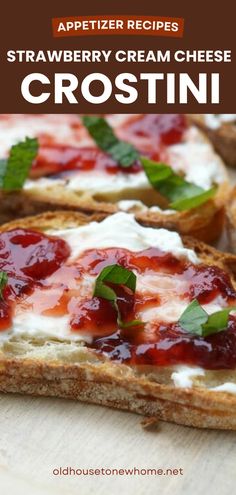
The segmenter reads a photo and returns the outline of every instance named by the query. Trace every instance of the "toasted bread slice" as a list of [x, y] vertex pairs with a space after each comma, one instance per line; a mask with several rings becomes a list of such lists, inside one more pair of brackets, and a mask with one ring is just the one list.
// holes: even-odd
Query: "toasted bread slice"
[[[19, 336], [13, 334], [2, 340], [0, 350], [0, 391], [47, 396], [64, 397], [126, 410], [185, 425], [203, 428], [236, 429], [236, 394], [222, 391], [210, 390], [227, 382], [236, 387], [236, 370], [214, 370], [197, 373], [192, 379], [192, 386], [179, 387], [174, 385], [172, 375], [175, 368], [164, 366], [133, 366], [109, 360], [105, 355], [98, 355], [83, 342], [65, 339]], [[78, 213], [77, 212], [52, 212], [11, 222], [1, 227], [1, 231], [8, 231], [18, 227], [45, 232], [76, 227], [87, 224], [92, 219]], [[224, 270], [230, 275], [232, 284], [236, 287], [236, 256], [219, 252], [213, 248], [188, 237], [183, 237], [184, 246], [195, 251], [201, 262], [210, 265], [215, 265]], [[93, 216], [93, 220], [101, 221], [101, 216]]]
[[232, 167], [236, 167], [236, 115], [227, 114], [221, 115], [214, 114], [210, 115], [198, 114], [189, 115], [190, 120], [200, 128], [206, 134], [213, 144], [215, 149], [219, 154], [222, 158], [226, 164]]
[[[0, 193], [0, 223], [50, 210], [66, 209], [88, 213], [103, 213], [107, 215], [123, 209], [122, 203], [126, 203], [125, 210], [135, 213], [137, 220], [151, 226], [164, 227], [195, 237], [206, 242], [214, 242], [221, 234], [225, 216], [224, 206], [229, 192], [228, 176], [222, 161], [214, 152], [210, 143], [207, 139], [196, 127], [188, 132], [184, 141], [179, 148], [174, 145], [169, 147], [170, 161], [173, 166], [178, 165], [177, 169], [181, 171], [181, 163], [182, 159], [192, 171], [198, 185], [200, 165], [203, 175], [201, 183], [205, 184], [205, 171], [213, 166], [214, 172], [209, 172], [211, 178], [208, 187], [215, 183], [219, 184], [218, 191], [214, 199], [210, 200], [202, 206], [182, 212], [171, 210], [167, 214], [158, 207], [166, 207], [161, 196], [152, 187], [145, 184], [135, 187], [124, 186], [124, 189], [115, 190], [113, 185], [110, 190], [108, 186], [102, 191], [93, 186], [93, 191], [89, 189], [91, 183], [96, 184], [96, 178], [91, 177], [85, 189], [80, 190], [79, 181], [77, 186], [72, 186], [65, 181], [53, 179], [49, 177], [28, 181], [22, 191], [18, 193]], [[90, 138], [76, 116], [72, 116], [72, 123], [69, 116], [58, 116], [58, 125], [55, 116], [46, 116], [45, 125], [45, 133], [53, 142], [78, 146], [84, 143], [88, 146], [94, 145]], [[118, 133], [122, 133], [123, 138], [131, 141], [138, 145], [141, 139], [143, 148], [149, 150], [153, 142], [132, 136], [127, 131], [127, 137], [122, 125], [126, 126], [129, 119], [135, 119], [139, 116], [123, 116], [116, 115], [110, 116], [111, 121]], [[16, 119], [16, 124], [13, 116], [9, 121], [9, 128], [16, 126], [17, 133], [22, 119], [22, 128], [26, 117], [26, 129], [29, 134], [31, 128], [34, 135], [39, 133], [40, 128], [40, 117], [21, 116]], [[0, 119], [0, 130], [2, 125], [2, 137], [7, 131]], [[71, 122], [72, 131], [68, 130]], [[45, 136], [40, 140], [45, 143]]]
[[[99, 214], [106, 216], [117, 212], [119, 209], [118, 205], [110, 203], [97, 201], [87, 194], [83, 197], [79, 196], [75, 193], [65, 191], [63, 187], [58, 186], [54, 189], [45, 189], [8, 193], [4, 193], [0, 191], [0, 224], [5, 223], [14, 219], [38, 214], [43, 212], [60, 210], [79, 211], [86, 214]], [[135, 214], [136, 220], [147, 226], [161, 227], [176, 231], [183, 235], [189, 235], [207, 243], [212, 243], [218, 239], [222, 232], [225, 220], [225, 206], [230, 190], [228, 182], [221, 185], [215, 198], [196, 208], [181, 212], [176, 212], [166, 215], [161, 212], [155, 212], [148, 209], [145, 211], [140, 211], [133, 206], [129, 211]]]

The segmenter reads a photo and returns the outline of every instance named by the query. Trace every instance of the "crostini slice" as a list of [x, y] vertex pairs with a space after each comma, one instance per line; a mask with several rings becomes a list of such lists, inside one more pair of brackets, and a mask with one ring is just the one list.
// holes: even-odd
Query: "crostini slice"
[[91, 218], [75, 212], [53, 212], [5, 224], [0, 229], [0, 287], [1, 291], [0, 346], [0, 391], [70, 398], [135, 412], [185, 425], [205, 428], [236, 429], [236, 320], [234, 314], [236, 299], [235, 275], [236, 259], [234, 255], [224, 254], [198, 241], [164, 229], [147, 228], [138, 224], [133, 215], [120, 212], [103, 219], [97, 215]]
[[139, 153], [158, 162], [163, 162], [171, 166], [174, 171], [191, 183], [207, 191], [213, 186], [217, 186], [217, 194], [202, 205], [182, 211], [171, 209], [166, 201], [150, 183], [140, 163], [127, 168], [122, 167], [98, 147], [77, 115], [2, 115], [0, 122], [0, 152], [2, 157], [7, 156], [10, 146], [26, 136], [39, 138], [39, 153], [31, 171], [31, 177], [26, 181], [22, 191], [2, 192], [0, 218], [1, 223], [15, 218], [55, 209], [73, 209], [91, 213], [96, 212], [110, 214], [121, 210], [135, 213], [137, 219], [151, 226], [161, 226], [178, 231], [182, 234], [189, 234], [211, 243], [220, 236], [224, 220], [224, 205], [229, 189], [228, 177], [223, 163], [205, 136], [193, 125], [189, 125], [184, 115], [162, 115], [107, 115], [106, 119], [118, 138], [135, 146]]

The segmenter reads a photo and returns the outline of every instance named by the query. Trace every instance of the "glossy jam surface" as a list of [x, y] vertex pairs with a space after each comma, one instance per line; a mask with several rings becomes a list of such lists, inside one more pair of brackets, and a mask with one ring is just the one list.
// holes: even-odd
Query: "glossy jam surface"
[[143, 325], [122, 329], [118, 328], [116, 310], [109, 302], [93, 295], [94, 282], [96, 277], [104, 267], [115, 263], [132, 270], [137, 274], [138, 282], [135, 295], [125, 287], [112, 285], [117, 295], [117, 302], [123, 321], [128, 322], [141, 317], [145, 323], [145, 314], [162, 306], [167, 301], [171, 305], [172, 300], [182, 301], [187, 306], [194, 297], [202, 304], [207, 304], [217, 300], [224, 306], [235, 305], [236, 294], [228, 275], [218, 267], [192, 264], [184, 259], [178, 259], [170, 253], [164, 253], [156, 248], [151, 248], [138, 252], [115, 248], [86, 250], [72, 263], [69, 258], [70, 250], [65, 241], [27, 230], [19, 229], [0, 234], [0, 270], [4, 270], [8, 275], [8, 283], [3, 292], [3, 298], [0, 302], [0, 327], [2, 331], [10, 328], [16, 305], [24, 310], [34, 311], [38, 314], [53, 316], [69, 315], [71, 334], [89, 334], [92, 338], [91, 348], [98, 354], [104, 354], [111, 359], [134, 365], [156, 365], [191, 364], [210, 369], [236, 368], [236, 320], [234, 316], [230, 316], [227, 330], [206, 338], [202, 338], [184, 331], [177, 322], [169, 323], [154, 316]]
[[44, 280], [58, 269], [66, 260], [69, 257], [70, 249], [63, 239], [52, 238], [36, 232], [22, 229], [17, 229], [11, 231], [0, 233], [0, 271], [4, 271], [8, 277], [8, 282], [6, 286], [3, 290], [3, 298], [0, 302], [0, 329], [8, 328], [11, 321], [12, 307], [19, 297], [32, 291], [34, 287], [42, 285]]
[[[33, 164], [31, 171], [31, 178], [36, 178], [44, 176], [58, 176], [61, 174], [67, 174], [71, 171], [78, 171], [83, 172], [95, 170], [98, 171], [105, 171], [110, 174], [115, 174], [121, 171], [126, 174], [131, 174], [140, 172], [142, 168], [139, 160], [129, 167], [122, 168], [108, 155], [97, 148], [92, 146], [88, 146], [79, 148], [71, 146], [56, 144], [52, 141], [41, 136], [39, 153]], [[187, 127], [185, 117], [179, 114], [170, 115], [154, 114], [152, 115], [133, 116], [122, 126], [116, 130], [118, 137], [134, 144], [140, 153], [156, 161], [167, 160], [165, 149], [166, 146], [180, 142]]]
[[[135, 365], [156, 365], [191, 364], [211, 369], [232, 368], [236, 367], [236, 321], [234, 317], [230, 317], [228, 330], [207, 338], [202, 338], [186, 332], [176, 323], [152, 322], [151, 330], [140, 327], [136, 327], [125, 329], [117, 329], [116, 316], [113, 307], [106, 302], [96, 298], [96, 300], [90, 299], [80, 303], [77, 320], [73, 320], [72, 331], [84, 330], [92, 332], [94, 338], [92, 346], [98, 353], [103, 353], [111, 359]], [[95, 276], [107, 265], [117, 263], [127, 268], [134, 270], [140, 275], [147, 274], [154, 275], [158, 273], [165, 275], [174, 275], [176, 283], [176, 296], [178, 291], [178, 282], [186, 282], [186, 292], [181, 293], [181, 298], [187, 303], [195, 297], [202, 304], [210, 303], [217, 298], [221, 298], [228, 305], [235, 304], [236, 294], [228, 275], [219, 268], [202, 265], [195, 265], [178, 259], [168, 253], [163, 253], [154, 247], [144, 251], [136, 253], [121, 249], [94, 250], [84, 253], [83, 257], [79, 260], [79, 264], [83, 271]], [[123, 293], [123, 300], [127, 298], [126, 322], [137, 317], [140, 311], [161, 305], [163, 294], [158, 297], [158, 286], [156, 295], [146, 292], [136, 293], [134, 300], [130, 302], [130, 296]], [[101, 332], [106, 335], [101, 336]]]
[[137, 116], [137, 118], [132, 119], [124, 125], [124, 129], [127, 135], [127, 139], [132, 136], [140, 138], [147, 138], [153, 141], [153, 146], [156, 143], [160, 143], [166, 145], [166, 146], [175, 144], [181, 141], [184, 133], [187, 127], [186, 117], [181, 114], [144, 114], [146, 115]]
[[[84, 172], [96, 170], [101, 171], [106, 171], [107, 173], [114, 174], [120, 171], [120, 167], [111, 157], [94, 147], [79, 148], [60, 145], [52, 145], [48, 146], [41, 146], [37, 157], [33, 164], [30, 175], [33, 179], [42, 176], [59, 174], [77, 170], [78, 171]], [[138, 173], [142, 168], [140, 162], [135, 162], [132, 166], [121, 169], [125, 173]], [[157, 154], [152, 158], [158, 160], [159, 158]]]
[[155, 331], [152, 342], [148, 342], [144, 339], [141, 331], [137, 329], [135, 334], [134, 330], [127, 335], [128, 330], [124, 331], [118, 330], [109, 336], [95, 339], [92, 346], [99, 353], [103, 353], [111, 359], [123, 363], [134, 365], [165, 366], [181, 364], [194, 365], [208, 369], [216, 370], [219, 369], [234, 369], [236, 366], [236, 323], [235, 318], [230, 317], [227, 331], [216, 334], [206, 338], [198, 337], [185, 332], [176, 324], [161, 324], [155, 326]]

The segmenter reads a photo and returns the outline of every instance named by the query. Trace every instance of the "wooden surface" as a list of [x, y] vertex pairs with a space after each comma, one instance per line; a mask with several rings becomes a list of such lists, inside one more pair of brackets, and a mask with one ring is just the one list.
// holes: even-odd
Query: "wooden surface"
[[[159, 429], [155, 432], [148, 432], [140, 426], [141, 417], [136, 415], [60, 399], [37, 398], [0, 394], [0, 494], [21, 495], [187, 495], [233, 495], [236, 491], [236, 432], [223, 432], [199, 430], [160, 422]], [[53, 469], [69, 466], [75, 468], [150, 468], [181, 468], [184, 475], [172, 476], [79, 476], [53, 476]], [[231, 175], [232, 182], [236, 183], [236, 175], [234, 171]], [[225, 242], [223, 238], [219, 247], [225, 249]]]
[[[196, 495], [208, 494], [226, 495], [235, 493], [236, 479], [236, 432], [226, 432], [206, 431], [162, 423], [156, 432], [143, 430], [140, 425], [140, 417], [132, 414], [114, 411], [97, 406], [93, 406], [67, 400], [43, 398], [35, 398], [12, 395], [0, 395], [0, 485], [2, 494], [21, 495], [96, 495], [155, 495], [159, 493], [163, 495], [177, 495], [181, 494]], [[75, 468], [182, 468], [184, 475], [174, 476], [90, 476], [53, 476], [52, 471], [60, 466], [64, 468], [68, 466]]]

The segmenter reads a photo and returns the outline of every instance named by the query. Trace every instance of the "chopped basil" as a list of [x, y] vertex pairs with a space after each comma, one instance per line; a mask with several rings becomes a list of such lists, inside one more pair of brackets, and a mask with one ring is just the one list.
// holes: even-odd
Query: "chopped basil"
[[195, 208], [203, 204], [209, 200], [210, 198], [214, 197], [215, 194], [217, 190], [216, 186], [211, 188], [195, 196], [183, 198], [173, 202], [170, 206], [174, 209], [180, 211], [189, 210], [187, 209]]
[[136, 275], [131, 271], [120, 266], [121, 265], [113, 264], [115, 265], [110, 265], [104, 268], [96, 279], [93, 297], [99, 297], [107, 300], [111, 302], [112, 306], [116, 309], [117, 313], [117, 322], [120, 328], [126, 328], [143, 325], [143, 323], [139, 320], [133, 320], [127, 323], [123, 322], [121, 317], [119, 308], [117, 302], [117, 293], [106, 283], [111, 283], [117, 285], [123, 285], [129, 289], [134, 293], [136, 288]]
[[236, 307], [229, 307], [229, 308], [222, 310], [216, 312], [210, 315], [209, 316], [207, 321], [203, 326], [203, 336], [207, 336], [216, 333], [226, 330], [228, 325], [229, 315], [231, 311], [236, 311]]
[[168, 206], [174, 210], [182, 211], [198, 207], [203, 204], [215, 195], [216, 187], [213, 187], [207, 191], [196, 185], [187, 181], [179, 175], [174, 172], [171, 167], [163, 163], [159, 163], [140, 156], [137, 150], [129, 143], [119, 140], [115, 135], [112, 128], [103, 117], [93, 116], [83, 116], [82, 121], [89, 133], [96, 143], [99, 148], [111, 155], [114, 160], [123, 167], [127, 167], [133, 164], [136, 160], [140, 160], [143, 166], [144, 170], [151, 185], [163, 196], [168, 200], [169, 204]]
[[6, 170], [7, 164], [7, 160], [5, 159], [1, 159], [0, 162], [0, 189], [2, 188], [4, 175]]
[[148, 179], [154, 188], [170, 202], [169, 207], [179, 211], [187, 210], [199, 206], [215, 195], [216, 189], [215, 186], [206, 191], [202, 188], [185, 180], [185, 179], [175, 173], [170, 166], [163, 163], [158, 163], [141, 156], [141, 162]]
[[183, 329], [191, 333], [204, 337], [217, 333], [221, 332], [227, 329], [228, 323], [229, 315], [231, 311], [236, 311], [236, 307], [233, 306], [216, 312], [210, 315], [204, 310], [195, 298], [188, 306], [182, 314], [179, 320], [179, 323]]
[[137, 150], [129, 143], [119, 140], [115, 135], [112, 128], [104, 118], [95, 116], [88, 116], [82, 116], [82, 121], [87, 130], [98, 146], [101, 149], [106, 152], [118, 163], [123, 167], [128, 167], [132, 165], [139, 157]]
[[27, 177], [32, 163], [36, 156], [38, 151], [38, 140], [34, 138], [26, 138], [25, 141], [20, 142], [12, 146], [10, 152], [9, 157], [5, 160], [0, 160], [0, 189], [7, 191], [16, 191], [22, 189], [22, 188]]
[[6, 286], [8, 281], [8, 277], [6, 273], [7, 272], [1, 271], [0, 272], [0, 299], [3, 299], [3, 292], [2, 292], [5, 287]]
[[191, 333], [195, 333], [199, 335], [201, 335], [202, 329], [202, 325], [206, 323], [208, 319], [208, 315], [206, 311], [202, 308], [196, 299], [190, 303], [182, 314], [179, 321], [180, 324], [183, 329], [186, 330]]

